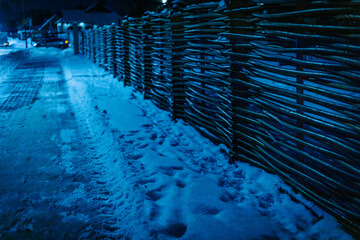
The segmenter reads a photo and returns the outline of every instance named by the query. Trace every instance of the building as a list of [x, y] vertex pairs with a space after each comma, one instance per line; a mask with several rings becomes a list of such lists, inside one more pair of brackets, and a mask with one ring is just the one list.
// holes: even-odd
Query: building
[[105, 4], [104, 0], [100, 0], [99, 2], [83, 10], [62, 10], [63, 17], [57, 21], [57, 31], [60, 33], [68, 32], [66, 31], [73, 28], [73, 24], [77, 24], [80, 29], [90, 28], [96, 25], [96, 26], [109, 25], [113, 23], [118, 23], [122, 20], [123, 16], [122, 16], [108, 8]]

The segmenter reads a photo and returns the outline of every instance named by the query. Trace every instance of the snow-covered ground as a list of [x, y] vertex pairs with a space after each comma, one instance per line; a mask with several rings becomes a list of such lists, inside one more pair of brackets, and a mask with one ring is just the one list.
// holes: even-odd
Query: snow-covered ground
[[[55, 115], [46, 115], [46, 119], [68, 113], [67, 120], [61, 123], [44, 145], [55, 142], [59, 152], [55, 159], [60, 162], [54, 166], [43, 163], [42, 169], [53, 167], [63, 174], [83, 179], [76, 186], [66, 182], [66, 176], [62, 178], [65, 184], [72, 187], [69, 194], [53, 192], [47, 195], [50, 200], [40, 209], [46, 212], [59, 205], [69, 207], [64, 209], [59, 222], [72, 224], [72, 219], [86, 221], [85, 227], [79, 223], [77, 238], [86, 239], [206, 239], [352, 239], [341, 228], [335, 219], [293, 191], [278, 177], [246, 163], [228, 164], [225, 146], [217, 146], [202, 136], [193, 128], [181, 120], [173, 123], [169, 114], [159, 109], [150, 101], [145, 99], [131, 87], [125, 87], [108, 73], [82, 56], [73, 56], [70, 49], [63, 51], [55, 49], [32, 49], [29, 53], [29, 59], [44, 59], [50, 62], [45, 68], [44, 83], [39, 90], [39, 99], [29, 105], [20, 108], [0, 119], [5, 125], [5, 131], [16, 133], [16, 123], [4, 122], [14, 114], [21, 115], [27, 113], [23, 119], [30, 119], [32, 110], [50, 108], [50, 102], [57, 104]], [[65, 80], [61, 91], [53, 92], [54, 85], [48, 85], [61, 78]], [[0, 135], [0, 156], [6, 156], [4, 146], [12, 146]], [[34, 131], [47, 133], [40, 117], [33, 116], [39, 123]], [[11, 228], [13, 235], [1, 232], [0, 236], [15, 236], [18, 224]], [[6, 90], [3, 94], [0, 86], [0, 107], [6, 99]], [[80, 200], [89, 201], [85, 208], [77, 204]], [[38, 147], [33, 149], [41, 156], [42, 148]], [[0, 192], [2, 201], [10, 195]], [[27, 157], [12, 154], [20, 159], [17, 164]], [[0, 210], [1, 220], [5, 218], [4, 211]], [[33, 227], [28, 227], [32, 233], [38, 230]], [[0, 231], [6, 230], [0, 223]], [[90, 228], [98, 228], [95, 234]], [[51, 180], [50, 184], [56, 184], [56, 180]], [[29, 209], [24, 215], [33, 213]], [[40, 210], [34, 206], [33, 212]], [[5, 76], [0, 83], [7, 81]], [[94, 215], [91, 206], [95, 206]], [[34, 193], [38, 190], [33, 188]]]
[[[0, 47], [0, 56], [3, 55], [5, 55], [11, 52], [17, 51], [26, 48], [26, 44], [25, 41], [20, 41], [22, 40], [12, 38], [8, 38], [9, 43], [9, 47]], [[31, 39], [28, 39], [28, 48], [32, 48], [33, 47], [33, 43], [32, 43]]]

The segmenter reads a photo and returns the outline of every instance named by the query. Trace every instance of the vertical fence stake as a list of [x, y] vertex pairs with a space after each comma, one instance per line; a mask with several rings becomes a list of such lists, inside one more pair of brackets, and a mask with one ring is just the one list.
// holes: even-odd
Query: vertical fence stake
[[[146, 19], [143, 23], [143, 33], [144, 51], [143, 53], [144, 57], [144, 71], [145, 69], [144, 76], [144, 98], [146, 99], [150, 99], [151, 97], [151, 83], [152, 69], [151, 54], [152, 48], [150, 44], [150, 38], [152, 33], [151, 30], [150, 19]], [[150, 16], [147, 17], [150, 18]]]
[[74, 54], [77, 55], [79, 54], [79, 34], [78, 23], [74, 22], [76, 23], [73, 23], [73, 38], [74, 50]]
[[92, 46], [93, 52], [92, 50], [93, 54], [93, 59], [92, 59], [95, 64], [96, 60], [96, 35], [95, 31], [96, 27], [93, 27], [92, 32], [93, 37], [92, 40]]
[[111, 64], [113, 73], [113, 77], [116, 78], [117, 74], [117, 60], [116, 62], [117, 57], [116, 40], [116, 25], [114, 24], [112, 24], [110, 29], [111, 41], [111, 48], [110, 46], [112, 53], [112, 60]]
[[128, 19], [124, 21], [123, 22], [123, 36], [124, 58], [124, 85], [126, 86], [131, 85], [130, 78], [130, 61], [129, 57], [130, 53], [130, 34], [129, 21]]
[[[304, 40], [300, 38], [297, 38], [296, 41], [296, 48], [303, 48], [304, 46]], [[301, 84], [302, 85], [304, 84], [304, 80], [301, 76], [297, 75], [296, 80], [297, 84]], [[303, 97], [298, 96], [297, 99], [297, 104], [301, 105], [302, 106], [304, 105], [304, 101]], [[304, 124], [303, 120], [299, 119], [297, 121], [297, 127], [301, 128], [302, 129], [304, 128]], [[302, 52], [297, 52], [296, 54], [296, 58], [303, 61], [304, 57]], [[301, 151], [305, 150], [304, 149], [304, 145], [300, 143], [297, 143], [297, 148]], [[303, 94], [303, 88], [301, 87], [296, 87], [296, 92], [299, 94]], [[303, 71], [303, 67], [301, 64], [297, 64], [296, 69], [298, 71]], [[297, 138], [300, 140], [304, 140], [304, 138], [303, 134], [299, 133], [297, 133]], [[299, 108], [297, 108], [297, 113], [302, 114], [303, 114], [303, 109]]]
[[171, 33], [173, 45], [172, 48], [172, 60], [171, 58], [172, 72], [172, 115], [173, 121], [180, 117], [181, 113], [184, 109], [185, 97], [185, 90], [184, 73], [182, 69], [178, 65], [182, 56], [181, 57], [182, 51], [179, 47], [179, 40], [182, 38], [176, 35], [181, 28], [179, 24], [180, 20], [175, 9], [171, 14]]
[[[238, 115], [236, 108], [246, 108], [250, 105], [248, 103], [237, 99], [237, 96], [244, 98], [249, 98], [249, 88], [236, 81], [236, 79], [246, 80], [248, 78], [243, 72], [243, 66], [237, 62], [245, 62], [248, 60], [244, 57], [240, 57], [235, 55], [237, 53], [246, 54], [248, 50], [242, 47], [236, 46], [239, 44], [246, 43], [246, 40], [242, 39], [239, 39], [235, 37], [230, 37], [231, 48], [231, 52], [233, 53], [230, 57], [230, 74], [231, 84], [230, 86], [231, 90], [231, 94], [232, 102], [231, 100], [232, 118], [232, 135], [231, 148], [230, 163], [234, 163], [238, 159], [237, 155], [241, 153], [239, 146], [243, 145], [238, 139], [243, 137], [238, 136], [236, 132], [245, 132], [246, 130], [239, 127], [237, 123], [238, 121], [237, 115]], [[239, 19], [246, 19], [246, 14], [244, 13], [237, 14], [236, 19], [230, 11], [229, 19], [230, 17], [230, 31], [233, 33], [244, 33], [244, 30], [236, 27], [243, 26], [247, 27], [249, 26], [243, 22], [237, 20]], [[234, 1], [229, 4], [230, 9], [235, 9], [243, 7], [247, 7], [247, 3]], [[241, 92], [242, 96], [239, 96], [239, 92]], [[250, 33], [245, 31], [246, 35]], [[247, 146], [242, 146], [245, 148]]]

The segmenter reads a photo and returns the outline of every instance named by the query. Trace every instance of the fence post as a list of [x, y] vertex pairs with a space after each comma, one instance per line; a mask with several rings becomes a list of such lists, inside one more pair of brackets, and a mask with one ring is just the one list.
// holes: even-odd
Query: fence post
[[144, 98], [146, 99], [150, 99], [151, 97], [151, 90], [152, 82], [151, 84], [152, 78], [152, 60], [151, 56], [152, 50], [152, 42], [151, 37], [152, 39], [151, 20], [151, 16], [145, 16], [147, 17], [143, 17], [143, 34], [144, 50], [143, 55], [144, 53], [144, 71], [145, 69], [144, 76]]
[[100, 40], [101, 42], [100, 33], [100, 27], [97, 27], [95, 30], [95, 37], [96, 35], [95, 42], [96, 54], [95, 59], [96, 57], [96, 63], [99, 64], [100, 64], [101, 58], [100, 59], [101, 53], [101, 45]]
[[102, 39], [101, 40], [103, 48], [102, 61], [103, 68], [106, 70], [108, 70], [108, 65], [107, 67], [108, 62], [109, 48], [107, 39], [108, 39], [107, 31], [108, 27], [109, 26], [103, 26], [101, 32], [102, 33], [101, 36]]
[[86, 55], [89, 59], [90, 57], [90, 47], [89, 40], [90, 42], [89, 37], [89, 30], [85, 30], [86, 32], [85, 31], [86, 41]]
[[116, 53], [116, 57], [114, 60], [116, 64], [116, 76], [118, 79], [122, 77], [123, 61], [123, 52], [122, 33], [122, 27], [120, 22], [119, 25], [115, 25], [115, 44], [116, 48], [115, 49]]
[[[304, 40], [300, 38], [297, 38], [296, 41], [296, 48], [303, 48], [304, 46]], [[297, 84], [303, 85], [304, 84], [304, 80], [301, 76], [297, 75], [296, 80]], [[297, 98], [297, 104], [301, 105], [302, 106], [304, 105], [304, 101], [303, 97], [299, 96]], [[304, 128], [304, 124], [303, 120], [299, 119], [297, 121], [297, 127], [301, 128], [302, 129]], [[304, 57], [302, 52], [297, 52], [296, 54], [296, 58], [303, 61]], [[296, 90], [297, 94], [303, 94], [303, 88], [298, 86], [297, 85]], [[297, 148], [301, 151], [305, 150], [304, 149], [304, 145], [301, 143], [297, 143]], [[303, 134], [298, 132], [297, 134], [297, 138], [300, 140], [303, 140], [304, 138]], [[297, 64], [296, 69], [298, 71], [303, 71], [303, 67], [301, 64]], [[303, 114], [303, 109], [299, 108], [297, 108], [297, 113], [302, 114]]]
[[[300, 37], [296, 37], [296, 49], [300, 49], [304, 47], [305, 40]], [[304, 80], [301, 76], [297, 75], [296, 80], [297, 84], [303, 85], [304, 84]], [[301, 52], [297, 51], [296, 54], [296, 58], [299, 60], [304, 60], [304, 54]], [[304, 127], [304, 121], [298, 118], [297, 123], [297, 127], [303, 129]], [[299, 96], [298, 96], [296, 100], [298, 104], [302, 106], [304, 105], [304, 101], [303, 97]], [[304, 3], [298, 2], [297, 1], [297, 6], [298, 10], [301, 10], [306, 9]], [[298, 86], [297, 85], [296, 90], [297, 94], [303, 94], [303, 88]], [[300, 151], [304, 151], [304, 146], [303, 144], [298, 142], [297, 147]], [[303, 71], [303, 65], [299, 64], [296, 65], [296, 70], [299, 71]], [[298, 132], [297, 134], [297, 138], [302, 141], [304, 138], [303, 134]], [[303, 114], [303, 109], [299, 108], [295, 109], [299, 114]], [[303, 18], [298, 19], [303, 23], [304, 23]], [[299, 160], [303, 160], [304, 159], [300, 156], [299, 155]]]
[[[243, 71], [243, 65], [247, 60], [244, 56], [248, 50], [243, 45], [247, 41], [243, 39], [240, 39], [236, 36], [231, 36], [230, 39], [231, 52], [230, 59], [231, 64], [230, 67], [230, 78], [231, 82], [230, 86], [231, 90], [231, 96], [232, 122], [231, 120], [232, 128], [231, 154], [230, 162], [232, 163], [236, 160], [238, 160], [238, 155], [242, 153], [241, 149], [245, 149], [248, 147], [243, 144], [241, 140], [243, 137], [236, 132], [242, 133], [246, 133], [246, 130], [240, 126], [239, 122], [238, 115], [244, 115], [244, 112], [240, 113], [235, 109], [240, 108], [248, 108], [249, 104], [247, 101], [240, 100], [238, 97], [245, 99], [249, 98], [249, 88], [236, 80], [240, 79], [243, 81], [247, 81], [248, 77]], [[230, 33], [235, 34], [240, 34], [242, 33], [249, 34], [248, 24], [244, 21], [246, 18], [246, 13], [240, 12], [235, 13], [236, 15], [230, 10], [242, 8], [246, 8], [248, 4], [241, 1], [232, 1], [229, 5]], [[236, 55], [238, 52], [242, 56]]]
[[129, 48], [129, 43], [130, 39], [129, 34], [129, 19], [127, 19], [122, 22], [123, 32], [123, 49], [124, 59], [123, 57], [124, 63], [124, 68], [123, 66], [124, 72], [123, 71], [124, 80], [124, 85], [130, 85], [130, 70], [129, 53], [130, 55]]
[[113, 23], [109, 29], [110, 33], [110, 38], [111, 60], [110, 58], [111, 62], [110, 65], [111, 71], [113, 74], [114, 78], [116, 77], [117, 69], [117, 64], [116, 57], [117, 59], [116, 42], [116, 25]]
[[172, 116], [173, 120], [180, 118], [184, 115], [184, 105], [186, 100], [185, 93], [186, 85], [184, 79], [184, 70], [182, 69], [183, 61], [182, 63], [183, 55], [183, 50], [184, 50], [181, 46], [184, 40], [181, 34], [183, 31], [183, 27], [181, 24], [181, 19], [178, 14], [179, 9], [174, 8], [172, 13], [170, 15], [171, 23], [171, 35], [173, 44], [172, 47], [172, 57], [171, 61], [172, 71]]
[[84, 28], [83, 32], [84, 46], [84, 55], [87, 56], [88, 56], [88, 41], [87, 43], [88, 39], [87, 32]]
[[74, 50], [74, 54], [77, 55], [79, 54], [79, 32], [78, 25], [77, 23], [73, 23], [73, 38]]
[[85, 45], [84, 36], [84, 32], [85, 31], [81, 30], [81, 35], [82, 49], [82, 54], [85, 55], [85, 48], [84, 43]]
[[96, 62], [96, 56], [97, 52], [95, 51], [97, 51], [96, 40], [96, 28], [95, 26], [92, 30], [92, 34], [93, 36], [92, 41], [93, 55], [93, 59], [92, 59], [95, 64]]

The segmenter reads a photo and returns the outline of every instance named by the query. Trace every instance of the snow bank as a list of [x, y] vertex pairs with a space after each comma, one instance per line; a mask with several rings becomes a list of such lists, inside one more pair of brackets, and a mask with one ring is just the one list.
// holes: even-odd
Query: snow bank
[[[22, 50], [26, 48], [25, 41], [22, 41], [18, 39], [12, 38], [8, 38], [9, 43], [9, 47], [0, 47], [0, 56], [9, 54], [10, 53]], [[28, 48], [33, 48], [33, 45], [30, 43], [32, 43], [30, 39], [28, 39]]]

